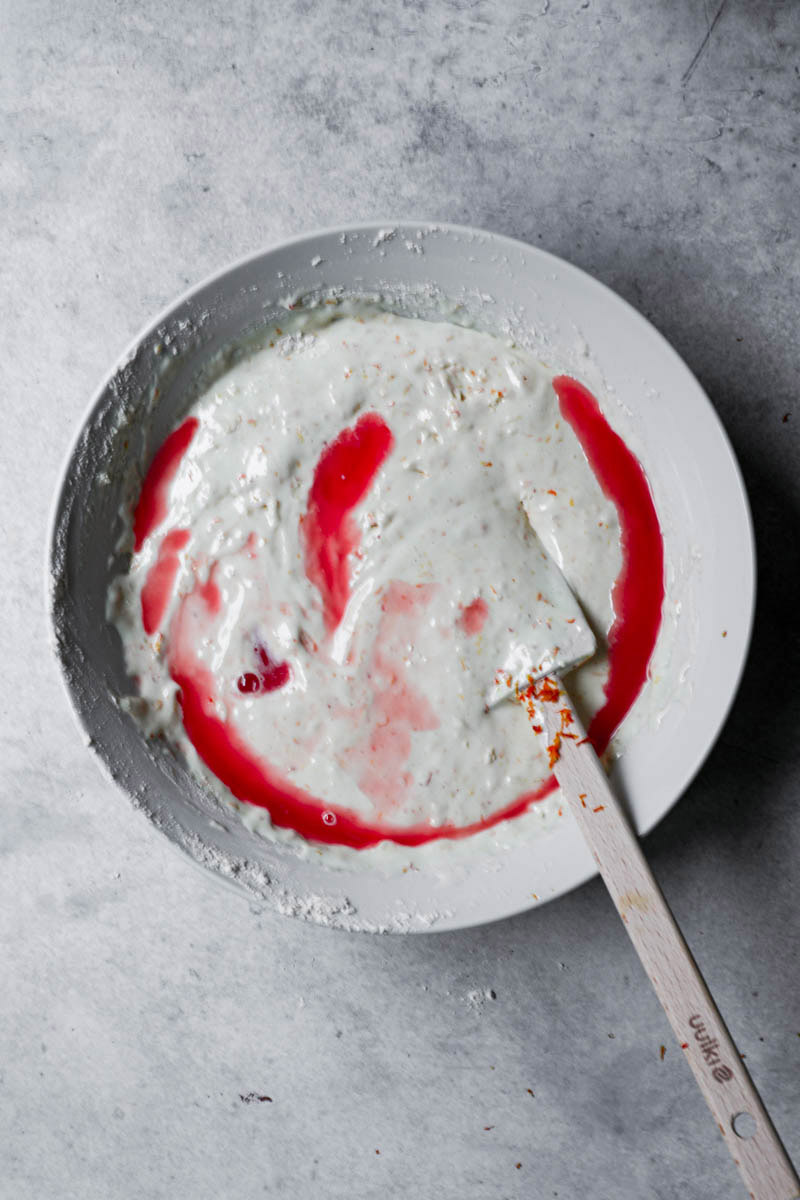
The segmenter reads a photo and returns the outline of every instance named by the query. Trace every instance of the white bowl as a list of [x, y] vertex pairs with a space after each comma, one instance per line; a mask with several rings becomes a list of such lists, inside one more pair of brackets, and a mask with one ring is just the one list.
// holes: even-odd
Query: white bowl
[[166, 748], [152, 749], [116, 701], [130, 690], [118, 635], [104, 618], [107, 583], [124, 566], [115, 548], [121, 532], [120, 506], [129, 496], [131, 461], [144, 462], [196, 396], [205, 368], [219, 351], [259, 324], [277, 319], [287, 295], [337, 289], [349, 294], [378, 294], [396, 311], [474, 321], [492, 332], [508, 332], [537, 351], [555, 370], [575, 373], [597, 392], [613, 424], [615, 409], [650, 478], [665, 539], [676, 634], [666, 668], [676, 695], [657, 721], [641, 726], [611, 773], [641, 834], [650, 829], [680, 796], [711, 748], [735, 694], [748, 647], [754, 604], [754, 547], [748, 502], [734, 455], [714, 410], [691, 372], [655, 329], [622, 299], [573, 266], [524, 243], [467, 228], [400, 222], [315, 232], [244, 259], [184, 295], [144, 331], [97, 391], [67, 459], [53, 518], [50, 566], [50, 601], [56, 648], [73, 706], [94, 750], [114, 780], [172, 841], [217, 874], [236, 880], [287, 913], [346, 928], [406, 930], [457, 928], [504, 917], [561, 894], [595, 874], [593, 859], [568, 816], [536, 840], [444, 872], [405, 872], [386, 877], [369, 872], [327, 868], [313, 853], [305, 860], [246, 831], [235, 819], [221, 813]]

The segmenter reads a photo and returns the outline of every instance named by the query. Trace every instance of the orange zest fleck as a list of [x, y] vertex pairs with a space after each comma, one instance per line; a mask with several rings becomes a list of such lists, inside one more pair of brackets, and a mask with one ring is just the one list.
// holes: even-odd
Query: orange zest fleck
[[556, 732], [553, 742], [547, 747], [549, 766], [552, 770], [560, 756], [560, 750], [561, 736], [560, 732]]
[[534, 697], [548, 703], [557, 703], [560, 696], [560, 690], [556, 682], [551, 678], [546, 676], [541, 681], [538, 691], [534, 690]]
[[595, 806], [592, 811], [596, 813], [600, 812], [604, 810], [605, 806], [601, 804], [602, 805]]

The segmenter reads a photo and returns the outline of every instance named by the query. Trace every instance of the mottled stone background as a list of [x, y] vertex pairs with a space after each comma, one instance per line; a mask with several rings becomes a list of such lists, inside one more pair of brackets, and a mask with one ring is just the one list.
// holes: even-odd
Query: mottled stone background
[[81, 746], [47, 650], [41, 576], [46, 520], [60, 460], [93, 387], [142, 323], [189, 283], [265, 242], [324, 224], [401, 215], [465, 222], [516, 235], [585, 267], [634, 303], [666, 334], [706, 386], [734, 441], [751, 491], [760, 550], [760, 597], [753, 657], [727, 729], [695, 784], [647, 843], [650, 857], [791, 1152], [800, 1159], [800, 1016], [798, 1012], [798, 501], [800, 7], [787, 3], [590, 0], [322, 3], [5, 2], [0, 16], [2, 455], [2, 740], [0, 1072], [0, 1195], [9, 1200], [284, 1196], [293, 1199], [371, 1197], [638, 1200], [722, 1200], [739, 1195], [739, 1181], [602, 888], [597, 882], [533, 914], [474, 932], [400, 940], [341, 935], [261, 913], [190, 867], [117, 796]]

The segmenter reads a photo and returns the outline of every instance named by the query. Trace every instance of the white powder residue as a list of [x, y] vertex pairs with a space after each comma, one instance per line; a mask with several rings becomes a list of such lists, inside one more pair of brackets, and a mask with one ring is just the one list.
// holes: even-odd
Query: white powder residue
[[474, 1012], [478, 1013], [482, 1011], [487, 1003], [493, 1002], [497, 999], [497, 995], [494, 989], [488, 987], [481, 989], [472, 989], [462, 998], [464, 1003]]

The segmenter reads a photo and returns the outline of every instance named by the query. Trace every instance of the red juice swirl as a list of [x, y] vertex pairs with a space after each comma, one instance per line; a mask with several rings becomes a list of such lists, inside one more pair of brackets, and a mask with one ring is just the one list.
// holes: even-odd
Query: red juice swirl
[[[486, 818], [466, 824], [408, 825], [369, 820], [350, 809], [325, 802], [291, 783], [247, 746], [236, 729], [214, 709], [215, 680], [193, 653], [191, 639], [182, 632], [187, 616], [220, 611], [220, 593], [211, 579], [181, 601], [171, 629], [170, 673], [179, 688], [184, 730], [205, 764], [239, 801], [265, 808], [275, 826], [291, 829], [308, 840], [365, 850], [384, 840], [412, 848], [434, 840], [466, 837], [520, 815], [558, 786], [551, 775], [536, 791], [525, 793]], [[660, 625], [664, 588], [664, 556], [662, 536], [646, 476], [638, 460], [607, 421], [593, 395], [577, 381], [561, 375], [553, 381], [563, 415], [576, 434], [603, 491], [617, 509], [621, 531], [622, 566], [613, 588], [614, 619], [609, 634], [609, 671], [604, 704], [592, 721], [588, 732], [598, 752], [602, 752], [643, 688]], [[368, 413], [325, 447], [317, 466], [301, 526], [307, 575], [321, 594], [325, 626], [329, 633], [341, 622], [349, 595], [349, 555], [358, 547], [358, 533], [351, 511], [363, 500], [393, 444], [392, 432], [378, 414]], [[463, 615], [469, 633], [478, 630], [483, 612], [473, 603]]]
[[605, 689], [605, 703], [589, 724], [588, 735], [598, 755], [604, 751], [646, 683], [649, 664], [660, 629], [664, 591], [664, 548], [659, 523], [647, 477], [637, 458], [608, 423], [595, 397], [582, 384], [567, 376], [557, 376], [553, 381], [562, 413], [578, 437], [603, 492], [615, 504], [621, 529], [622, 566], [611, 593], [615, 617], [608, 635], [609, 674]]

